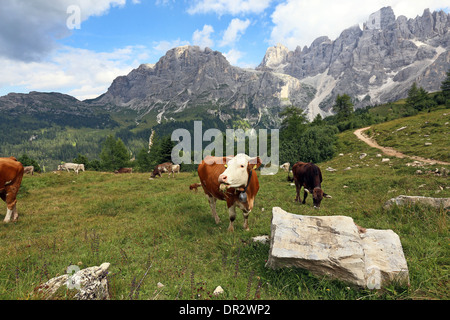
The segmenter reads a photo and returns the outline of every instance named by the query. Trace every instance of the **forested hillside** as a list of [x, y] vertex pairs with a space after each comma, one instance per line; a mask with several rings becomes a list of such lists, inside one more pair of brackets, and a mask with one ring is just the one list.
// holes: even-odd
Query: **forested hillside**
[[[223, 150], [226, 150], [225, 129], [251, 129], [250, 123], [239, 117], [233, 118], [223, 121], [209, 114], [193, 115], [187, 120], [166, 120], [157, 125], [150, 117], [144, 118], [138, 123], [132, 114], [125, 112], [90, 112], [89, 116], [78, 113], [72, 114], [57, 112], [48, 112], [17, 115], [10, 112], [4, 113], [0, 119], [2, 133], [0, 137], [0, 156], [14, 156], [18, 158], [25, 155], [38, 163], [42, 171], [56, 170], [57, 166], [64, 162], [82, 161], [89, 170], [115, 170], [123, 166], [133, 167], [135, 171], [146, 172], [151, 171], [156, 164], [171, 160], [171, 151], [176, 143], [170, 139], [172, 134], [176, 129], [186, 129], [194, 138], [194, 120], [201, 121], [202, 134], [210, 128], [219, 129], [224, 135]], [[450, 105], [449, 91], [450, 87], [446, 85], [450, 78], [450, 73], [442, 85], [443, 91], [430, 94], [414, 83], [409, 92], [408, 99], [382, 105], [370, 106], [354, 110], [353, 101], [347, 94], [337, 96], [334, 106], [335, 115], [323, 119], [319, 114], [311, 123], [302, 109], [294, 106], [288, 107], [278, 114], [282, 121], [279, 134], [280, 140], [279, 163], [303, 161], [319, 163], [331, 159], [336, 153], [336, 136], [339, 132], [371, 125], [438, 109]], [[100, 156], [105, 147], [108, 137], [112, 137], [120, 145], [121, 153], [125, 150], [126, 156], [116, 164], [103, 166]], [[187, 171], [195, 170], [195, 164], [182, 165], [182, 170]], [[149, 153], [149, 142], [152, 132], [154, 132], [152, 148]], [[203, 141], [203, 148], [212, 142]], [[271, 138], [269, 129], [269, 151]], [[248, 141], [245, 148], [248, 152]]]

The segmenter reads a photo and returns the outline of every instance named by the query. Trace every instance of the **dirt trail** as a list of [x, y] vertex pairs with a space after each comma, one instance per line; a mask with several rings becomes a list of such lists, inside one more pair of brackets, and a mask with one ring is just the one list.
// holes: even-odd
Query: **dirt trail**
[[423, 163], [435, 164], [450, 165], [450, 163], [448, 162], [441, 161], [429, 159], [424, 158], [416, 156], [409, 156], [395, 150], [395, 149], [388, 147], [383, 147], [377, 144], [377, 142], [363, 134], [363, 132], [369, 129], [371, 127], [367, 127], [365, 128], [357, 129], [354, 133], [358, 138], [359, 139], [367, 144], [372, 147], [376, 148], [380, 150], [385, 154], [389, 156], [391, 156], [399, 158], [409, 158], [418, 161], [425, 162]]

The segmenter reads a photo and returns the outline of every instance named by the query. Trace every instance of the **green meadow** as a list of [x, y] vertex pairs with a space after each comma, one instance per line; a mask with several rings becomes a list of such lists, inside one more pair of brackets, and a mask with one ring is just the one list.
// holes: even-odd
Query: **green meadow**
[[407, 155], [412, 155], [437, 160], [450, 162], [450, 110], [448, 109], [440, 109], [428, 112], [424, 112], [414, 116], [398, 119], [380, 124], [366, 132], [370, 136], [376, 140], [379, 145], [386, 147], [390, 147]]
[[[225, 202], [217, 201], [217, 208], [221, 222], [217, 226], [211, 215], [208, 201], [200, 188], [197, 193], [189, 190], [189, 184], [199, 182], [196, 172], [183, 172], [174, 178], [164, 177], [150, 180], [150, 173], [117, 174], [83, 171], [79, 175], [65, 172], [28, 175], [24, 177], [18, 201], [19, 219], [18, 223], [0, 224], [0, 299], [27, 300], [46, 299], [35, 289], [49, 279], [66, 273], [68, 266], [75, 265], [84, 268], [110, 262], [108, 280], [111, 300], [235, 300], [294, 300], [298, 299], [329, 300], [370, 300], [449, 299], [450, 234], [447, 222], [449, 211], [419, 205], [382, 209], [384, 202], [399, 195], [415, 195], [437, 197], [450, 197], [449, 178], [430, 172], [443, 166], [426, 165], [422, 174], [415, 173], [418, 168], [405, 165], [412, 160], [391, 158], [389, 162], [381, 162], [378, 150], [369, 147], [357, 139], [351, 130], [340, 134], [336, 156], [331, 160], [320, 164], [324, 180], [322, 186], [333, 198], [323, 200], [321, 210], [314, 210], [311, 195], [304, 206], [294, 202], [296, 188], [287, 181], [287, 173], [280, 171], [274, 176], [263, 176], [258, 172], [260, 187], [255, 206], [249, 217], [250, 232], [242, 229], [243, 215], [238, 211], [234, 233], [227, 233], [228, 215]], [[342, 282], [312, 275], [307, 271], [299, 269], [272, 270], [265, 267], [270, 245], [252, 242], [252, 237], [270, 234], [272, 207], [279, 207], [291, 213], [302, 215], [344, 215], [352, 217], [358, 225], [366, 228], [391, 229], [399, 235], [408, 265], [411, 285], [407, 287], [390, 286], [379, 291], [354, 288]], [[373, 126], [371, 130], [380, 145], [398, 141], [390, 145], [402, 152], [448, 160], [448, 124], [442, 113], [450, 113], [447, 109], [381, 124]], [[63, 287], [52, 299], [71, 300], [76, 292]], [[407, 128], [400, 132], [407, 139], [389, 138], [394, 130], [407, 124]], [[431, 153], [420, 145], [429, 138], [435, 150]], [[216, 298], [212, 293], [220, 285], [225, 292]], [[0, 220], [4, 218], [6, 207], [3, 202], [0, 206]], [[419, 146], [412, 146], [413, 137], [420, 136]], [[360, 160], [361, 152], [368, 155]], [[327, 171], [328, 166], [337, 171]]]

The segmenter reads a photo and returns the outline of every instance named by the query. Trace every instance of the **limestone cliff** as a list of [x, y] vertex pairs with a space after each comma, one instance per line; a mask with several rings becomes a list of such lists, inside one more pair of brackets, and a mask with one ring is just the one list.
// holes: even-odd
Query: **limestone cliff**
[[[309, 107], [310, 113], [329, 113], [337, 94], [347, 93], [352, 97], [357, 107], [393, 101], [406, 97], [408, 90], [414, 81], [428, 91], [438, 91], [446, 73], [450, 68], [450, 15], [442, 11], [432, 13], [427, 8], [421, 16], [411, 19], [402, 16], [396, 17], [391, 7], [385, 7], [372, 14], [363, 26], [355, 25], [343, 31], [337, 39], [331, 40], [327, 37], [317, 38], [309, 47], [297, 48], [293, 51], [279, 49], [280, 45], [269, 48], [263, 61], [257, 69], [287, 74], [315, 87], [316, 95]], [[274, 59], [274, 52], [278, 53]]]

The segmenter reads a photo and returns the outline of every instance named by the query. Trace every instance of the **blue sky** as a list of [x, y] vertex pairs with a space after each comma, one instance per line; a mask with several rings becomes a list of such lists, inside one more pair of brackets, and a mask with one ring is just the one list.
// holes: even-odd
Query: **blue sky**
[[[397, 16], [402, 15], [412, 18], [422, 14], [424, 9], [449, 11], [448, 0], [374, 0], [363, 2], [355, 0], [193, 0], [14, 0], [2, 0], [0, 10], [0, 97], [10, 92], [55, 91], [72, 95], [81, 100], [96, 97], [105, 92], [115, 77], [126, 74], [143, 63], [155, 63], [171, 48], [182, 45], [198, 45], [222, 52], [232, 65], [254, 68], [261, 62], [268, 47], [281, 42], [292, 51], [297, 47], [309, 46], [315, 38], [325, 35], [334, 40], [345, 28], [365, 22], [370, 14], [385, 6], [391, 6]], [[73, 29], [74, 24], [80, 29]]]

